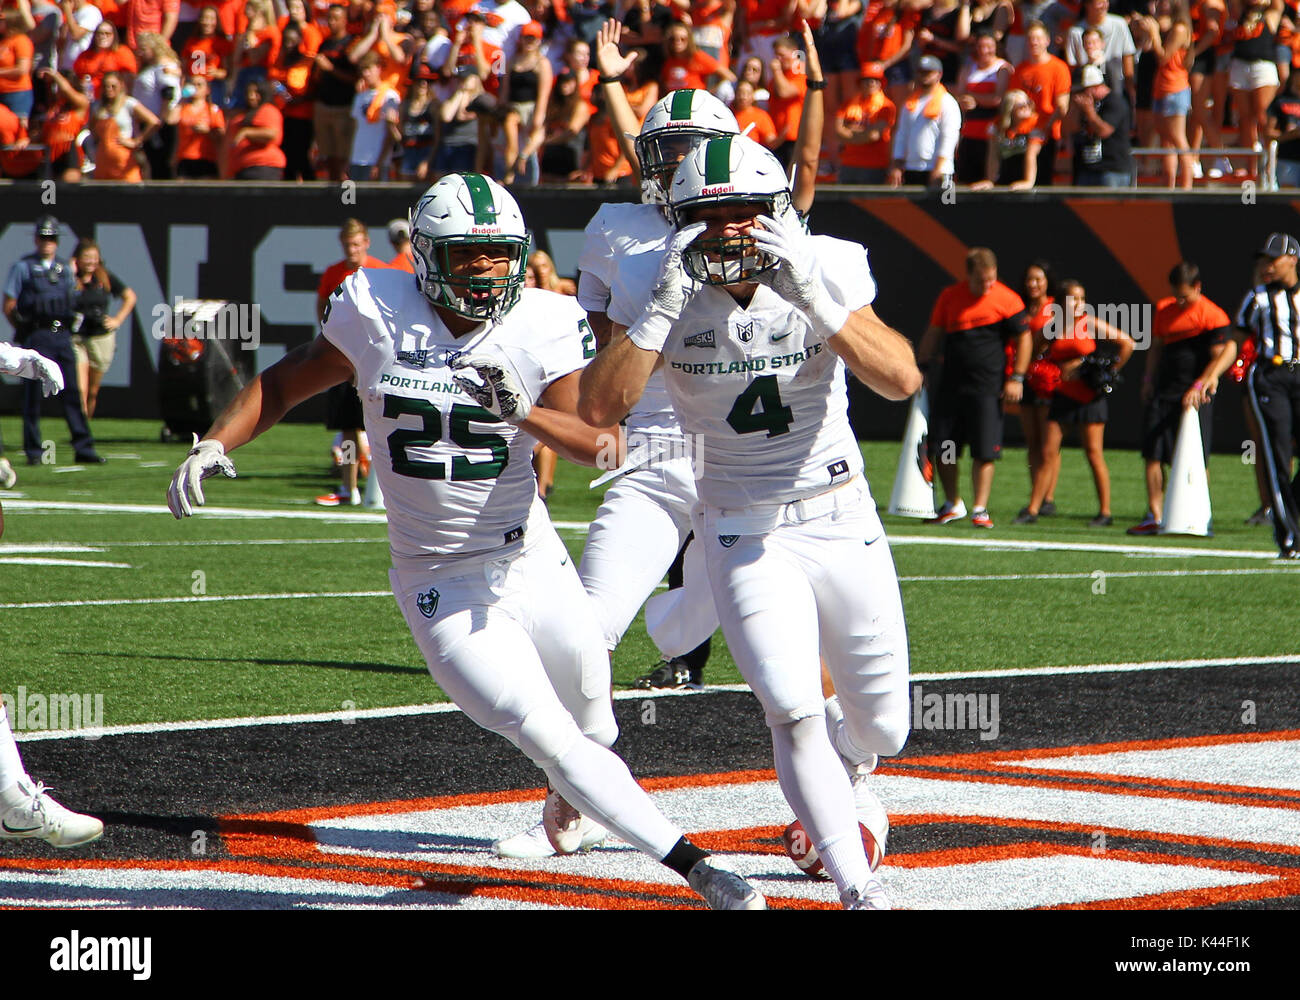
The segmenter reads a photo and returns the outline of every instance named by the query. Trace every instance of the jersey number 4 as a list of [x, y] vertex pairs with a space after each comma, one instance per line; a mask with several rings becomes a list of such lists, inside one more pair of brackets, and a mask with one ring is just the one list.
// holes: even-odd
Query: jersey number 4
[[[391, 433], [387, 440], [394, 472], [409, 477], [437, 480], [446, 478], [445, 462], [411, 459], [405, 449], [411, 446], [430, 447], [443, 438], [442, 415], [438, 408], [427, 400], [394, 395], [384, 395], [384, 417], [392, 419], [405, 415], [419, 416], [422, 421], [422, 429], [399, 429]], [[508, 464], [509, 454], [507, 441], [499, 434], [473, 432], [470, 427], [471, 422], [499, 423], [498, 419], [478, 405], [453, 404], [450, 414], [450, 441], [465, 449], [490, 450], [492, 458], [488, 461], [472, 462], [464, 455], [453, 456], [450, 478], [452, 482], [492, 479], [497, 478]]]
[[790, 407], [783, 405], [776, 375], [759, 376], [738, 396], [726, 418], [727, 423], [740, 435], [766, 430], [768, 438], [787, 433], [793, 420], [793, 414]]

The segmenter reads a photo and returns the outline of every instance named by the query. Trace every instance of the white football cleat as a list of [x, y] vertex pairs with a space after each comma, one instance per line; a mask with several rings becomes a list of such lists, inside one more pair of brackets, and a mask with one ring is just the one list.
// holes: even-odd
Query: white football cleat
[[11, 489], [17, 483], [17, 475], [10, 462], [7, 458], [0, 457], [0, 488], [7, 489]]
[[[856, 810], [870, 868], [874, 872], [879, 866], [885, 854], [889, 823], [887, 814], [880, 800], [867, 786], [867, 779], [871, 769], [851, 773], [850, 777], [853, 787]], [[859, 769], [866, 768], [866, 765], [859, 765]]]
[[604, 841], [608, 835], [604, 827], [582, 814], [572, 806], [556, 791], [551, 790], [544, 804], [542, 825], [547, 838], [555, 853], [570, 854], [589, 849]]
[[103, 824], [99, 819], [69, 811], [50, 797], [44, 785], [38, 781], [34, 786], [22, 780], [0, 794], [0, 839], [42, 839], [58, 849], [78, 846], [97, 840], [103, 834]]
[[704, 898], [711, 910], [767, 910], [766, 901], [762, 894], [740, 876], [732, 872], [711, 866], [706, 858], [695, 863], [688, 873], [688, 882], [693, 890]]
[[871, 877], [862, 887], [846, 889], [841, 895], [841, 902], [845, 910], [891, 910], [892, 906], [883, 886], [877, 878]]
[[514, 859], [539, 859], [553, 856], [556, 853], [547, 836], [543, 823], [540, 819], [536, 824], [521, 833], [495, 841], [493, 845], [493, 851], [498, 857]]

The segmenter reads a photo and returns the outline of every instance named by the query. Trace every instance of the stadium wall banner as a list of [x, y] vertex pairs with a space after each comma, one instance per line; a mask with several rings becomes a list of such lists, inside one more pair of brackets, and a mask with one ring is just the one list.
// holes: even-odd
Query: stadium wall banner
[[[345, 218], [358, 217], [371, 228], [371, 254], [387, 260], [395, 255], [386, 234], [387, 221], [405, 216], [421, 189], [399, 185], [284, 185], [171, 183], [155, 185], [86, 184], [57, 186], [0, 183], [0, 268], [33, 250], [32, 227], [37, 216], [53, 212], [65, 226], [59, 253], [70, 257], [78, 236], [96, 238], [109, 268], [136, 291], [139, 300], [130, 331], [120, 333], [116, 357], [100, 395], [99, 416], [156, 418], [160, 339], [170, 328], [166, 320], [178, 299], [217, 300], [232, 304], [224, 329], [226, 351], [253, 351], [258, 371], [314, 336], [315, 291], [323, 270], [341, 256], [336, 232]], [[1300, 202], [1284, 196], [1228, 190], [1170, 196], [1042, 189], [1026, 196], [949, 190], [932, 196], [822, 187], [812, 213], [812, 230], [865, 244], [879, 285], [875, 312], [915, 342], [925, 330], [935, 297], [944, 286], [964, 278], [964, 256], [971, 247], [988, 246], [998, 254], [1001, 280], [1017, 289], [1025, 266], [1041, 258], [1053, 264], [1057, 276], [1078, 278], [1100, 315], [1122, 327], [1144, 347], [1150, 336], [1149, 306], [1167, 294], [1166, 274], [1183, 257], [1200, 264], [1205, 293], [1232, 315], [1251, 282], [1255, 251], [1272, 231], [1300, 232]], [[574, 275], [584, 227], [603, 201], [633, 196], [583, 188], [520, 188], [515, 190], [538, 246], [551, 252], [562, 275]], [[1139, 392], [1144, 355], [1137, 352], [1112, 398], [1108, 444], [1135, 448], [1140, 436]], [[861, 438], [898, 440], [903, 430], [907, 406], [882, 401], [854, 383], [851, 392], [854, 424]], [[1238, 451], [1245, 436], [1236, 389], [1226, 378], [1213, 434], [1215, 450]], [[322, 420], [323, 399], [299, 406], [292, 419]], [[19, 393], [12, 380], [0, 388], [0, 406], [15, 412]], [[1007, 420], [1008, 442], [1018, 441], [1018, 420]]]

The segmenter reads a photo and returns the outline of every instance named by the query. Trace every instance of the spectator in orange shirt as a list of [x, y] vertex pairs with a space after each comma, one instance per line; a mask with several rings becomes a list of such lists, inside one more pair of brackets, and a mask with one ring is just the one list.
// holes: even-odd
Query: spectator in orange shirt
[[1043, 141], [1037, 157], [1036, 182], [1039, 187], [1053, 185], [1058, 145], [1061, 135], [1061, 124], [1068, 113], [1071, 79], [1069, 65], [1049, 52], [1050, 36], [1042, 22], [1034, 21], [1028, 27], [1025, 34], [1026, 60], [1017, 65], [1008, 86], [1024, 91], [1036, 104]]
[[281, 45], [275, 61], [270, 68], [270, 78], [276, 89], [276, 106], [281, 110], [284, 121], [284, 139], [282, 145], [286, 160], [284, 179], [298, 181], [315, 180], [315, 173], [310, 153], [314, 131], [314, 105], [310, 87], [314, 61], [312, 54], [305, 52], [301, 24], [291, 20], [281, 34]]
[[985, 176], [989, 143], [988, 128], [997, 116], [1010, 81], [1012, 67], [997, 55], [996, 41], [991, 34], [976, 35], [972, 45], [972, 57], [963, 64], [954, 93], [963, 115], [956, 157], [955, 180], [961, 183], [974, 183]]
[[182, 89], [182, 103], [177, 128], [176, 169], [177, 178], [216, 179], [220, 177], [219, 158], [225, 135], [225, 117], [220, 107], [211, 100], [209, 83], [204, 75], [198, 74], [189, 77]]
[[133, 74], [138, 70], [137, 60], [129, 47], [119, 43], [117, 29], [111, 22], [104, 20], [95, 29], [91, 46], [77, 58], [74, 64], [74, 73], [79, 79], [90, 78], [92, 85], [87, 96], [94, 98], [99, 96], [104, 76], [109, 72]]
[[858, 54], [862, 63], [881, 62], [885, 75], [885, 90], [897, 107], [905, 98], [913, 77], [911, 55], [920, 18], [920, 12], [904, 7], [902, 0], [883, 0], [882, 4], [873, 11], [869, 9], [863, 20], [858, 37]]
[[1038, 128], [1038, 115], [1034, 103], [1023, 91], [1012, 89], [1005, 94], [997, 118], [988, 126], [986, 164], [986, 178], [971, 185], [972, 190], [986, 190], [998, 185], [1006, 186], [1011, 190], [1026, 190], [1035, 186], [1037, 161], [1043, 138]]
[[[322, 506], [361, 505], [362, 497], [358, 485], [359, 466], [369, 467], [369, 447], [365, 437], [362, 405], [356, 389], [351, 381], [345, 381], [328, 389], [326, 428], [339, 432], [338, 445], [342, 460], [337, 463], [341, 471], [342, 481], [337, 491], [316, 497], [315, 503]], [[349, 218], [342, 225], [338, 236], [344, 257], [326, 269], [317, 288], [316, 320], [323, 324], [331, 294], [346, 278], [360, 268], [384, 268], [388, 266], [381, 260], [369, 254], [370, 240], [367, 228], [359, 219]]]
[[75, 76], [67, 77], [47, 67], [37, 72], [39, 77], [49, 82], [51, 89], [47, 110], [41, 122], [41, 138], [46, 148], [51, 170], [50, 177], [64, 183], [75, 183], [82, 180], [82, 166], [81, 151], [75, 141], [86, 125], [90, 99], [79, 90], [80, 80]]
[[199, 11], [195, 31], [186, 42], [181, 54], [182, 70], [187, 76], [202, 75], [209, 81], [209, 98], [218, 104], [225, 104], [226, 81], [228, 70], [227, 61], [233, 49], [233, 43], [221, 30], [216, 6], [207, 5]]
[[665, 31], [663, 46], [664, 57], [661, 67], [659, 80], [661, 92], [665, 94], [678, 89], [710, 89], [709, 80], [715, 77], [730, 82], [735, 80], [735, 75], [720, 64], [717, 60], [698, 49], [688, 27], [676, 22]]
[[287, 14], [279, 19], [276, 25], [282, 36], [288, 24], [292, 22], [298, 25], [301, 33], [300, 49], [309, 59], [314, 57], [324, 37], [324, 32], [312, 20], [307, 9], [306, 0], [287, 0]]
[[280, 43], [280, 33], [276, 25], [273, 8], [270, 0], [248, 0], [243, 9], [248, 26], [236, 36], [231, 57], [231, 67], [235, 75], [231, 96], [231, 105], [243, 98], [248, 82], [266, 80], [269, 75], [269, 68], [274, 63]]
[[143, 144], [161, 125], [160, 120], [134, 98], [128, 96], [121, 76], [114, 71], [104, 75], [101, 87], [101, 99], [93, 106], [90, 117], [91, 130], [95, 140], [95, 180], [116, 180], [141, 183], [142, 177], [136, 157]]
[[1186, 0], [1173, 0], [1158, 18], [1143, 18], [1151, 41], [1151, 52], [1157, 63], [1152, 92], [1152, 110], [1161, 145], [1180, 152], [1163, 157], [1164, 183], [1168, 187], [1192, 188], [1193, 162], [1185, 128], [1191, 108], [1190, 68], [1193, 61], [1193, 43], [1192, 24]]
[[736, 84], [735, 97], [731, 106], [741, 132], [770, 149], [776, 149], [782, 141], [770, 116], [767, 112], [757, 106], [755, 102], [755, 89], [753, 84], [746, 80], [739, 80]]
[[386, 265], [390, 268], [405, 271], [414, 274], [413, 261], [410, 251], [411, 244], [409, 223], [405, 220], [400, 218], [395, 218], [389, 222], [387, 228], [389, 240], [395, 251], [395, 257]]
[[595, 96], [597, 111], [591, 118], [587, 128], [588, 144], [580, 180], [606, 186], [615, 184], [632, 175], [632, 168], [621, 149], [613, 122], [606, 108], [603, 90], [598, 90]]
[[227, 129], [227, 159], [226, 176], [235, 180], [274, 181], [282, 180], [286, 160], [281, 145], [283, 138], [283, 118], [281, 112], [268, 100], [270, 88], [268, 82], [253, 80], [245, 85], [243, 95], [243, 109], [230, 117]]
[[139, 35], [144, 32], [154, 32], [160, 34], [169, 45], [177, 27], [180, 4], [180, 0], [130, 0], [125, 6], [127, 16], [126, 42], [133, 50], [136, 46]]
[[27, 130], [17, 116], [5, 104], [0, 104], [0, 177], [22, 179], [30, 177], [42, 166], [44, 160], [43, 151], [29, 149], [30, 140]]
[[891, 157], [892, 131], [896, 118], [896, 107], [883, 93], [884, 71], [880, 63], [869, 63], [861, 70], [858, 91], [838, 110], [835, 123], [836, 133], [841, 142], [839, 182], [845, 184], [885, 184]]
[[34, 49], [31, 39], [22, 25], [24, 19], [16, 9], [4, 10], [4, 29], [0, 39], [0, 103], [9, 108], [20, 121], [25, 129], [34, 104], [34, 93], [31, 75]]
[[379, 56], [380, 80], [385, 87], [403, 92], [405, 84], [409, 78], [408, 69], [410, 61], [405, 50], [407, 36], [396, 31], [393, 15], [384, 9], [374, 15], [366, 32], [351, 44], [348, 53], [349, 59], [359, 66], [364, 56], [373, 51]]
[[768, 110], [781, 143], [773, 150], [785, 169], [789, 169], [799, 131], [799, 127], [807, 85], [803, 56], [793, 38], [786, 36], [777, 39], [774, 48], [775, 54], [768, 67], [771, 86]]

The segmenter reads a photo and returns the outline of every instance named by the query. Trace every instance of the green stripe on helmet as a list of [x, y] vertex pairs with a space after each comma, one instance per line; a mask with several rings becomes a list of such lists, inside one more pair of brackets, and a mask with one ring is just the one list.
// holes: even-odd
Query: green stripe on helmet
[[471, 198], [471, 203], [475, 225], [491, 225], [497, 223], [497, 212], [492, 192], [485, 178], [479, 174], [465, 174], [463, 177]]
[[690, 120], [692, 114], [692, 102], [694, 91], [689, 89], [674, 91], [670, 108], [670, 119], [676, 121]]
[[726, 136], [708, 141], [705, 151], [704, 180], [706, 186], [725, 184], [731, 182], [730, 159], [733, 136]]

